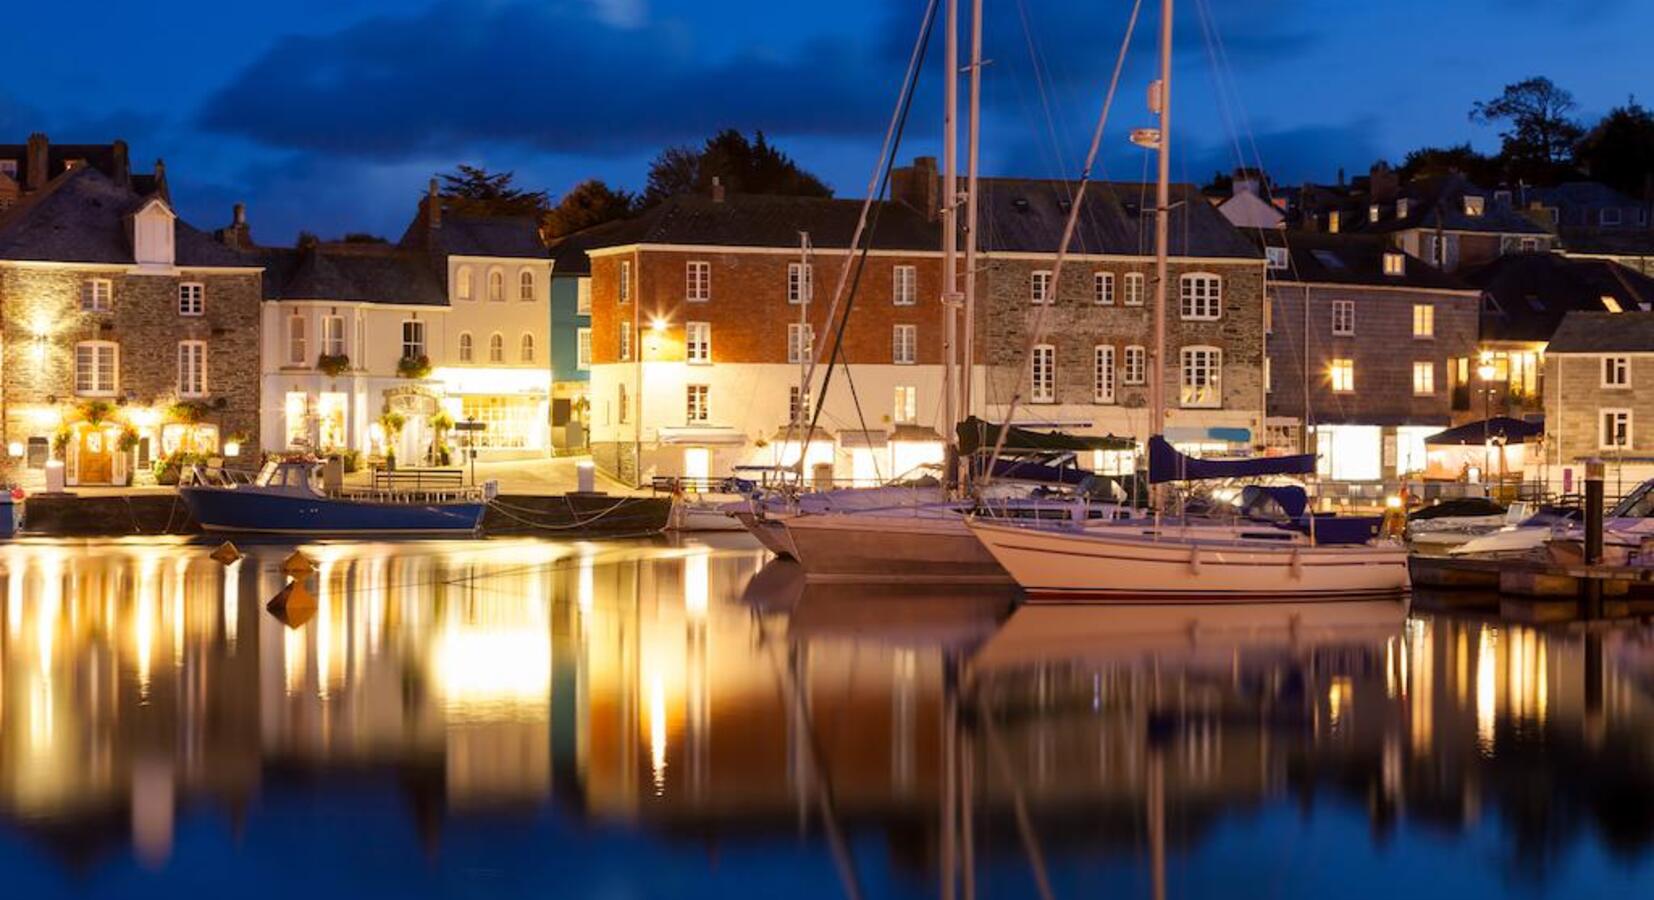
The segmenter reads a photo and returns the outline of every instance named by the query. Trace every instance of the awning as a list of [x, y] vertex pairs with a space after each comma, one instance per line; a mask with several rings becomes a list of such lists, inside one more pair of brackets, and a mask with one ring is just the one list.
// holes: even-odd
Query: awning
[[1504, 443], [1525, 443], [1539, 438], [1544, 432], [1544, 421], [1529, 421], [1506, 417], [1494, 417], [1487, 420], [1473, 422], [1443, 431], [1425, 438], [1426, 445], [1481, 445], [1489, 441]]
[[1149, 440], [1149, 474], [1151, 483], [1197, 480], [1217, 480], [1233, 478], [1251, 478], [1275, 475], [1313, 475], [1316, 470], [1316, 458], [1314, 454], [1221, 460], [1208, 460], [1189, 457], [1177, 451], [1164, 437], [1156, 436]]
[[939, 443], [943, 441], [943, 437], [933, 429], [928, 427], [909, 424], [900, 424], [895, 426], [889, 440], [893, 442], [920, 443]]
[[682, 445], [741, 445], [747, 443], [747, 436], [742, 432], [730, 427], [697, 427], [677, 426], [659, 428], [659, 442], [663, 444]]
[[[1008, 454], [1042, 454], [1135, 449], [1136, 440], [1109, 435], [1097, 437], [1072, 435], [1060, 432], [1042, 432], [1011, 426], [1001, 451]], [[992, 450], [999, 438], [1000, 426], [972, 417], [957, 426], [961, 453], [967, 455], [983, 450]]]
[[1217, 442], [1247, 444], [1252, 442], [1251, 429], [1240, 427], [1171, 427], [1166, 429], [1164, 435], [1167, 441], [1174, 443], [1198, 443]]
[[835, 438], [833, 433], [825, 428], [818, 426], [811, 431], [807, 442], [805, 438], [805, 432], [811, 430], [806, 426], [796, 425], [792, 426], [782, 425], [769, 440], [774, 442], [834, 443]]
[[887, 432], [880, 430], [844, 430], [839, 433], [839, 442], [841, 447], [848, 448], [864, 448], [875, 449], [887, 446], [890, 436]]

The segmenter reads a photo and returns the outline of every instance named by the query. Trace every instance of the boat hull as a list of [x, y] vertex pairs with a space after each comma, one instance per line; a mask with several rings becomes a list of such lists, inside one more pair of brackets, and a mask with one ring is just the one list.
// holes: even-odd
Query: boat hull
[[716, 503], [705, 501], [688, 501], [680, 498], [674, 502], [668, 530], [682, 532], [709, 532], [742, 531], [745, 525], [725, 510], [726, 503]]
[[487, 504], [480, 502], [416, 504], [395, 504], [257, 492], [251, 490], [185, 486], [178, 492], [198, 523], [207, 532], [295, 535], [471, 535], [477, 532]]
[[1068, 602], [1134, 602], [1223, 603], [1318, 599], [1338, 600], [1398, 596], [1410, 588], [1406, 549], [1400, 546], [1317, 546], [1224, 540], [1201, 541], [1150, 535], [1120, 526], [1076, 531], [1012, 526], [973, 520], [969, 526], [985, 547], [1033, 600]]
[[795, 560], [796, 556], [787, 533], [778, 519], [763, 517], [751, 512], [745, 511], [730, 514], [756, 538], [763, 547], [779, 557]]
[[961, 514], [927, 516], [858, 514], [797, 515], [781, 520], [795, 555], [810, 581], [869, 581], [903, 583], [1009, 584], [1012, 578], [971, 532]]

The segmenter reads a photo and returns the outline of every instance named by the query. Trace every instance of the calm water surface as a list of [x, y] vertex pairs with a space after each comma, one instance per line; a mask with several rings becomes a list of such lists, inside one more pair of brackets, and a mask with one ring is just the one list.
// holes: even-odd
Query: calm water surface
[[531, 543], [324, 544], [305, 547], [320, 567], [303, 585], [315, 602], [276, 618], [264, 605], [283, 588], [285, 547], [262, 547], [227, 568], [190, 543], [14, 543], [0, 547], [0, 871], [8, 897], [230, 896], [243, 897], [933, 897], [969, 885], [978, 897], [1091, 896], [1462, 897], [1654, 896], [1654, 629], [1539, 630], [1480, 619], [1407, 613], [1393, 603], [1257, 609], [1016, 609], [1003, 596], [810, 587], [736, 537], [717, 545]]

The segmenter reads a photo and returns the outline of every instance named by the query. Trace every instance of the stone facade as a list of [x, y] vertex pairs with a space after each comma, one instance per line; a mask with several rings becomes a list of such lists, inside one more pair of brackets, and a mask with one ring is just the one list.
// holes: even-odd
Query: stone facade
[[[1654, 354], [1609, 354], [1551, 353], [1545, 359], [1546, 458], [1550, 462], [1582, 468], [1585, 461], [1594, 457], [1610, 460], [1639, 460], [1654, 468]], [[1629, 448], [1603, 447], [1602, 420], [1606, 410], [1625, 410], [1631, 412]], [[1629, 381], [1625, 387], [1604, 387], [1603, 370], [1605, 356], [1625, 357], [1628, 361]]]

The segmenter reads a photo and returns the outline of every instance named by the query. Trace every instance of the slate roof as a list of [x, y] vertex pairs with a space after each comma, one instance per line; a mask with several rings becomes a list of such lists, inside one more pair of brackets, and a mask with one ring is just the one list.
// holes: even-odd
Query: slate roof
[[1613, 297], [1624, 311], [1654, 309], [1654, 280], [1620, 264], [1606, 260], [1572, 259], [1549, 253], [1526, 253], [1503, 256], [1479, 267], [1461, 273], [1461, 278], [1489, 293], [1496, 307], [1482, 317], [1482, 338], [1498, 340], [1549, 341], [1566, 315], [1573, 312], [1608, 312], [1602, 297]]
[[[1407, 199], [1407, 216], [1396, 217], [1397, 203], [1393, 200], [1380, 203], [1379, 222], [1368, 221], [1372, 199], [1366, 192], [1347, 195], [1320, 195], [1312, 206], [1303, 211], [1323, 218], [1333, 208], [1340, 212], [1340, 232], [1385, 234], [1412, 229], [1421, 229], [1500, 234], [1549, 235], [1550, 231], [1510, 203], [1495, 201], [1495, 191], [1477, 186], [1462, 175], [1455, 174], [1411, 181], [1400, 188], [1397, 197]], [[1471, 216], [1465, 212], [1464, 199], [1467, 195], [1483, 198], [1483, 215]]]
[[[863, 206], [862, 200], [742, 194], [730, 194], [721, 202], [699, 194], [682, 194], [671, 198], [631, 219], [601, 225], [578, 233], [586, 247], [617, 246], [636, 243], [798, 248], [801, 230], [809, 232], [813, 247], [848, 248]], [[875, 205], [869, 217], [873, 247], [880, 249], [929, 251], [939, 249], [940, 238], [937, 226], [920, 213], [903, 204], [888, 201]]]
[[432, 229], [427, 226], [425, 205], [426, 201], [422, 201], [418, 212], [398, 243], [406, 247], [419, 247], [447, 256], [467, 256], [545, 259], [549, 254], [541, 238], [537, 218], [530, 216], [489, 216], [459, 213], [444, 201], [439, 227]]
[[1384, 254], [1401, 253], [1380, 236], [1271, 231], [1261, 235], [1262, 244], [1273, 247], [1286, 247], [1289, 252], [1289, 268], [1284, 270], [1270, 269], [1269, 276], [1272, 281], [1317, 284], [1335, 284], [1401, 287], [1429, 290], [1471, 292], [1477, 289], [1458, 278], [1442, 271], [1413, 256], [1406, 256], [1404, 274], [1397, 276], [1385, 274], [1383, 268]]
[[[0, 216], [0, 259], [105, 264], [135, 264], [128, 217], [150, 199], [134, 189], [119, 187], [98, 168], [88, 165], [68, 171]], [[180, 267], [240, 267], [249, 265], [243, 257], [178, 218], [174, 233], [176, 265]]]
[[[47, 169], [45, 181], [65, 172], [70, 160], [78, 160], [97, 168], [114, 181], [122, 169], [127, 169], [133, 189], [145, 195], [155, 192], [156, 180], [153, 175], [130, 173], [130, 165], [124, 141], [118, 141], [106, 144], [61, 144], [47, 142]], [[0, 158], [16, 161], [17, 172], [15, 180], [20, 185], [27, 183], [30, 163], [27, 144], [0, 144]]]
[[449, 305], [441, 274], [421, 251], [385, 244], [354, 243], [307, 243], [297, 248], [253, 248], [245, 257], [265, 267], [264, 296], [266, 300], [329, 300], [407, 305], [444, 306]]
[[[1075, 185], [1064, 181], [1030, 179], [980, 178], [981, 247], [988, 252], [1056, 252], [1070, 211]], [[1122, 182], [1094, 182], [1088, 185], [1071, 251], [1086, 254], [1152, 255], [1154, 251], [1154, 185]], [[1171, 189], [1173, 208], [1169, 216], [1169, 251], [1171, 256], [1253, 259], [1263, 256], [1259, 248], [1221, 214], [1194, 185], [1176, 184]]]
[[1607, 312], [1575, 312], [1566, 314], [1547, 347], [1547, 353], [1582, 353], [1645, 352], [1654, 351], [1654, 313], [1644, 312], [1609, 313]]

